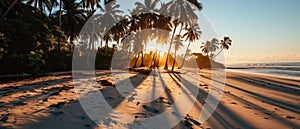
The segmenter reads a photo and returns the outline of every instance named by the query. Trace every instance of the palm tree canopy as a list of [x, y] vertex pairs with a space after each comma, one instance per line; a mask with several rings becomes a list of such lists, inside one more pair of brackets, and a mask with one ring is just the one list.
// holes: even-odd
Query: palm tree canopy
[[100, 32], [101, 30], [104, 34], [105, 33], [111, 29], [111, 27], [112, 27], [122, 18], [120, 14], [124, 12], [118, 9], [120, 6], [118, 3], [117, 5], [115, 1], [113, 1], [108, 3], [104, 6], [104, 9], [102, 9], [102, 12], [99, 18], [96, 19], [98, 20], [97, 22], [101, 28]]
[[232, 40], [228, 37], [224, 37], [223, 41], [222, 39], [221, 42], [221, 48], [226, 49], [224, 50], [228, 50], [232, 43]]
[[137, 2], [135, 3], [136, 7], [136, 11], [140, 12], [141, 13], [154, 13], [159, 11], [160, 10], [156, 9], [156, 7], [158, 3], [160, 0], [144, 0], [144, 4], [140, 2]]
[[94, 6], [95, 6], [102, 9], [101, 5], [100, 4], [100, 0], [82, 0], [83, 7], [86, 8], [92, 8], [90, 9], [94, 10]]
[[199, 48], [201, 48], [203, 53], [205, 54], [209, 54], [209, 52], [212, 56], [213, 52], [215, 52], [219, 47], [218, 46], [219, 42], [218, 44], [219, 41], [215, 38], [214, 37], [211, 41], [207, 41], [201, 44], [203, 45]]
[[33, 6], [40, 8], [38, 9], [44, 10], [45, 6], [49, 12], [50, 11], [52, 7], [57, 5], [59, 3], [55, 0], [30, 0], [26, 2], [28, 3], [26, 4], [35, 5]]
[[173, 19], [178, 19], [185, 23], [186, 24], [190, 23], [194, 23], [196, 22], [198, 18], [194, 11], [195, 11], [195, 8], [192, 7], [194, 7], [198, 8], [193, 4], [185, 0], [173, 0], [167, 3], [168, 4], [163, 5], [160, 11], [160, 14], [169, 15], [167, 16], [172, 16], [175, 18]]
[[[87, 18], [85, 14], [86, 11], [82, 8], [82, 4], [74, 1], [77, 1], [75, 0], [65, 0], [63, 1], [63, 5], [62, 24], [62, 30], [64, 30], [66, 35], [69, 37], [70, 37], [70, 41], [73, 42], [74, 38], [78, 35]], [[59, 15], [59, 11], [57, 11], [56, 14], [57, 17]]]
[[187, 27], [186, 30], [187, 32], [181, 37], [186, 37], [185, 41], [189, 40], [191, 42], [195, 41], [199, 39], [200, 39], [200, 37], [202, 33], [198, 24], [193, 24], [195, 25], [191, 25], [188, 29]]

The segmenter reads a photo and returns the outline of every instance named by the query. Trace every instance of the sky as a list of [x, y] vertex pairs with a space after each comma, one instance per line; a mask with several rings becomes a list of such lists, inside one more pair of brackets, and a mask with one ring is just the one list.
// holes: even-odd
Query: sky
[[300, 7], [299, 9], [300, 1], [298, 0], [204, 0], [200, 1], [204, 6], [202, 13], [206, 15], [220, 37], [226, 36], [230, 36], [233, 41], [233, 45], [226, 53], [226, 61], [228, 64], [233, 63], [244, 63], [267, 62], [293, 62], [300, 61]]
[[[233, 43], [229, 50], [225, 52], [225, 60], [226, 64], [241, 63], [272, 62], [300, 62], [300, 7], [299, 9], [300, 0], [197, 0], [202, 3], [204, 8], [201, 13], [204, 15], [204, 24], [200, 26], [203, 30], [207, 30], [213, 28], [219, 37], [228, 36], [233, 40]], [[130, 0], [119, 2], [121, 5], [120, 10], [126, 10], [130, 7], [134, 7], [134, 1]], [[198, 44], [198, 46], [191, 45], [191, 49], [199, 51], [199, 46], [202, 44]], [[150, 45], [149, 43], [148, 47], [155, 47], [155, 45]], [[183, 48], [181, 52], [185, 52], [185, 48]], [[204, 37], [212, 37], [210, 36], [201, 36]], [[202, 39], [202, 41], [206, 41], [206, 39]], [[142, 2], [144, 0], [138, 0]], [[167, 46], [164, 47], [166, 50]]]

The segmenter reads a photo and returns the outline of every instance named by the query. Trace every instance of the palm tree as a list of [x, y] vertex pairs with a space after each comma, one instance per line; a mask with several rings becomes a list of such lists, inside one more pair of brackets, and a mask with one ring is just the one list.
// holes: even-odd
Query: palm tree
[[35, 8], [38, 8], [42, 10], [43, 12], [45, 6], [48, 10], [49, 11], [51, 9], [53, 1], [52, 3], [52, 0], [30, 0], [26, 2], [28, 3], [27, 4], [33, 5]]
[[175, 53], [174, 54], [173, 63], [171, 71], [174, 71], [175, 64], [176, 62], [177, 50], [181, 47], [183, 46], [183, 42], [182, 44], [183, 40], [181, 40], [181, 36], [180, 35], [176, 35], [175, 39], [174, 37], [174, 43], [173, 41], [174, 45]]
[[[2, 18], [1, 16], [1, 20], [2, 22], [7, 15], [13, 8], [15, 5], [19, 5], [23, 3], [22, 2], [21, 0], [15, 0], [11, 3], [7, 1], [2, 1], [4, 2], [0, 4], [4, 4], [1, 6], [1, 11], [0, 9], [1, 13], [1, 15], [3, 11], [4, 12], [4, 14], [3, 12]], [[6, 8], [4, 7], [8, 7], [5, 12], [3, 8]], [[5, 4], [6, 3], [8, 4]]]
[[53, 8], [57, 7], [59, 3], [58, 2], [57, 0], [51, 0], [51, 7], [49, 9], [49, 16], [53, 16], [52, 15]]
[[229, 48], [232, 44], [232, 39], [231, 41], [230, 37], [224, 37], [222, 41], [221, 39], [220, 48], [222, 48], [219, 52], [219, 53], [214, 56], [214, 58], [220, 54], [223, 50], [228, 50]]
[[[105, 35], [107, 39], [109, 38], [107, 36], [110, 34], [108, 33], [113, 34], [110, 32], [112, 27], [116, 25], [118, 21], [119, 20], [123, 17], [120, 16], [120, 13], [123, 13], [123, 11], [117, 9], [121, 6], [115, 3], [117, 2], [113, 1], [109, 2], [105, 1], [106, 4], [102, 10], [103, 14], [99, 17], [98, 21], [99, 25], [101, 28], [101, 33], [104, 34], [103, 37], [103, 39]], [[108, 41], [110, 40], [106, 40], [105, 41], [105, 48], [106, 52], [108, 47]]]
[[59, 19], [58, 17], [59, 25], [60, 29], [62, 25], [62, 5], [63, 7], [62, 3], [63, 5], [63, 0], [60, 0], [59, 3]]
[[193, 7], [195, 7], [196, 10], [202, 10], [202, 7], [198, 7], [198, 6], [202, 6], [199, 2], [196, 6], [195, 4], [196, 4], [195, 2], [191, 3], [185, 0], [173, 0], [167, 3], [168, 4], [163, 5], [160, 11], [161, 13], [159, 14], [163, 14], [169, 16], [173, 16], [174, 19], [173, 20], [177, 19], [185, 23], [185, 24], [189, 23], [193, 23], [197, 21], [198, 20], [197, 16], [194, 11]]
[[[178, 22], [180, 19], [181, 25], [182, 23], [181, 28], [179, 32], [179, 36], [182, 29], [184, 23], [186, 25], [188, 24], [195, 23], [197, 20], [198, 19], [196, 14], [195, 14], [193, 9], [192, 6], [195, 6], [195, 5], [185, 0], [174, 0], [172, 1], [171, 1], [166, 4], [162, 5], [162, 7], [160, 11], [160, 14], [163, 14], [169, 16], [173, 16], [173, 20], [175, 21], [173, 31], [172, 37], [171, 39], [169, 48], [167, 56], [168, 54], [169, 56], [170, 48], [171, 50], [173, 40], [177, 26], [179, 25]], [[168, 63], [167, 65], [168, 59], [168, 55], [167, 57], [164, 69], [168, 70]], [[200, 10], [203, 8], [199, 8], [196, 6], [196, 9]]]
[[95, 12], [94, 6], [95, 8], [95, 6], [101, 8], [102, 8], [100, 4], [100, 0], [82, 0], [83, 7], [87, 9], [88, 8], [90, 8], [93, 14], [93, 12]]
[[[183, 26], [183, 22], [182, 22], [178, 20], [174, 20], [173, 23], [174, 27], [173, 32], [170, 43], [168, 50], [168, 51], [165, 64], [164, 69], [167, 70], [168, 70], [168, 60], [170, 53], [170, 52], [174, 38], [175, 33], [177, 28], [179, 25], [180, 23], [182, 27]], [[181, 28], [179, 33], [180, 35], [181, 30]]]
[[[82, 7], [81, 3], [77, 3], [76, 0], [64, 0], [63, 7], [62, 13], [63, 11], [63, 13], [61, 17], [62, 19], [62, 29], [67, 36], [69, 37], [72, 44], [74, 40], [79, 33], [86, 20], [85, 11]], [[60, 15], [60, 11], [59, 10], [56, 14], [56, 15]]]
[[160, 0], [144, 0], [144, 3], [139, 2], [135, 2], [136, 8], [136, 10], [140, 13], [155, 13], [159, 11], [160, 10], [156, 9], [156, 6]]
[[126, 36], [129, 32], [129, 27], [130, 23], [129, 19], [125, 17], [125, 18], [120, 21], [114, 26], [111, 28], [109, 32], [111, 32], [112, 36], [114, 41], [117, 42], [118, 46], [120, 41], [120, 40]]
[[203, 45], [199, 48], [201, 48], [203, 53], [208, 56], [213, 57], [213, 53], [219, 48], [218, 46], [219, 42], [218, 44], [219, 41], [215, 38], [214, 37], [211, 41], [207, 41], [201, 44]]
[[186, 29], [186, 33], [182, 36], [185, 37], [186, 37], [186, 38], [185, 42], [186, 41], [188, 40], [189, 42], [185, 53], [183, 59], [183, 61], [179, 68], [181, 68], [184, 64], [187, 53], [189, 49], [190, 43], [195, 41], [198, 40], [199, 40], [200, 36], [202, 33], [198, 24], [192, 24], [194, 25], [190, 25], [190, 27]]

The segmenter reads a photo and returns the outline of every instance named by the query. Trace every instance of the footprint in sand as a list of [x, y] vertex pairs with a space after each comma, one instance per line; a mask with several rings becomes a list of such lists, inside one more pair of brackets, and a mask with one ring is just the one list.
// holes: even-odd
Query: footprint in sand
[[237, 105], [237, 103], [236, 102], [232, 102], [229, 104]]
[[160, 112], [156, 109], [146, 105], [142, 105], [143, 108], [148, 111], [152, 113], [158, 113]]
[[265, 114], [269, 115], [273, 115], [271, 113], [267, 112], [265, 112]]
[[8, 119], [10, 114], [1, 114], [0, 118], [0, 122], [6, 122]]
[[27, 105], [27, 103], [20, 101], [16, 101], [18, 102], [13, 102], [13, 106], [20, 106]]
[[55, 116], [63, 115], [65, 113], [62, 111], [51, 111], [51, 114]]
[[105, 99], [108, 101], [113, 101], [114, 100], [113, 97], [107, 96], [105, 96]]
[[67, 101], [61, 101], [63, 102], [59, 102], [49, 105], [49, 107], [60, 108], [64, 106], [66, 103], [67, 105]]
[[135, 118], [147, 118], [148, 116], [146, 113], [142, 112], [137, 112], [139, 113], [135, 113]]
[[288, 115], [284, 117], [287, 119], [295, 119], [295, 117]]
[[244, 106], [244, 108], [251, 109], [253, 109], [249, 106]]

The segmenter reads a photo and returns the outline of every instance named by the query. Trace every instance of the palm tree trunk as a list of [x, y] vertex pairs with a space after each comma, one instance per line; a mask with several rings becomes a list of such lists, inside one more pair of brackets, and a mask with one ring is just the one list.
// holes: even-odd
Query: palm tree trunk
[[17, 2], [19, 0], [15, 0], [9, 7], [5, 12], [2, 17], [1, 20], [2, 21], [6, 16], [12, 8]]
[[158, 52], [158, 54], [156, 58], [156, 62], [157, 62], [155, 67], [159, 67], [160, 57], [160, 52]]
[[[142, 64], [141, 64], [141, 67], [144, 67], [145, 65], [144, 65], [144, 53], [142, 52]], [[145, 50], [145, 53], [146, 53], [146, 42], [144, 46], [145, 48], [144, 49]], [[145, 55], [146, 55], [146, 54]]]
[[218, 52], [214, 57], [215, 58], [225, 49], [220, 49], [222, 50]]
[[142, 56], [142, 61], [140, 67], [144, 67], [144, 52], [143, 51], [141, 52]]
[[184, 55], [182, 64], [177, 68], [181, 69], [182, 68], [185, 62], [185, 60], [187, 53], [188, 50], [191, 42], [189, 40], [189, 43], [186, 50], [185, 55]]
[[100, 47], [101, 49], [103, 44], [102, 43], [103, 40], [101, 38], [100, 45]]
[[176, 59], [176, 54], [177, 50], [175, 50], [175, 55], [174, 56], [173, 63], [171, 71], [175, 71], [174, 70]]
[[175, 26], [171, 39], [170, 44], [169, 46], [167, 55], [165, 64], [164, 69], [167, 70], [168, 70], [168, 59], [172, 45], [172, 44], [174, 37], [177, 26]]
[[156, 58], [156, 56], [157, 52], [155, 52], [152, 56], [152, 58], [150, 64], [150, 68], [156, 67], [155, 66], [156, 60], [155, 62]]
[[37, 8], [37, 5], [38, 1], [36, 0], [34, 6], [34, 8]]
[[49, 14], [48, 16], [49, 18], [52, 14], [52, 11], [53, 7], [52, 4], [49, 10]]
[[138, 57], [136, 57], [135, 63], [133, 67], [134, 68], [138, 67], [137, 66], [137, 62], [139, 58], [140, 54], [139, 56], [140, 53], [138, 53]]
[[108, 40], [106, 40], [105, 45], [105, 52], [109, 51], [108, 50]]
[[62, 0], [60, 0], [59, 11], [59, 26], [61, 29], [62, 21], [62, 17], [61, 19], [62, 15]]
[[[168, 63], [167, 65], [168, 61], [167, 63], [169, 52], [170, 54], [170, 51], [172, 44], [175, 32], [175, 31], [177, 27], [176, 25], [172, 36], [171, 43], [169, 48], [167, 57], [166, 62], [164, 69], [167, 70], [168, 70]], [[179, 32], [178, 35], [180, 35], [183, 28], [183, 26], [182, 24]]]

